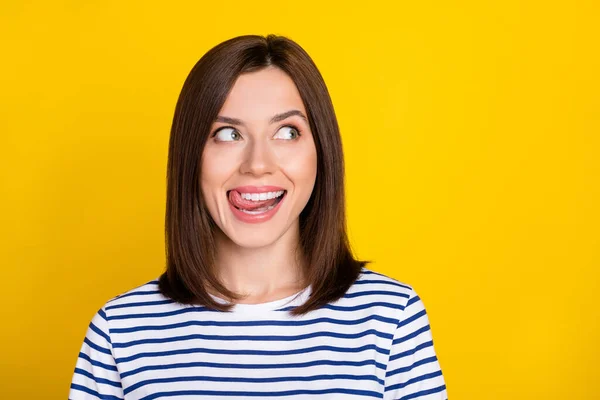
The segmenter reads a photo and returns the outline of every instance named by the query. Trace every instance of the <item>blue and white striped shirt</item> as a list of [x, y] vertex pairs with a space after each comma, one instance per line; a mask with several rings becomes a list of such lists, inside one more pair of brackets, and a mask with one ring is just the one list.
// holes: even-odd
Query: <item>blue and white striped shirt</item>
[[268, 303], [235, 305], [232, 312], [213, 311], [201, 306], [179, 304], [163, 296], [159, 291], [155, 280], [110, 300], [92, 319], [78, 357], [69, 395], [70, 400], [107, 399], [209, 399], [224, 398], [232, 400], [263, 398], [297, 400], [322, 399], [447, 400], [444, 378], [434, 349], [429, 322], [423, 303], [412, 288], [391, 278], [364, 268], [359, 278], [340, 300], [298, 317], [291, 316], [285, 310], [303, 303], [310, 294], [310, 287], [296, 295]]

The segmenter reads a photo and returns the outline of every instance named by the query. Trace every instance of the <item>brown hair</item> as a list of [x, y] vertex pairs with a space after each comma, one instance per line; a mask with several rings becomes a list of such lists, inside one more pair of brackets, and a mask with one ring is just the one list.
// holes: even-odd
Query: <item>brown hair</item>
[[299, 216], [300, 236], [300, 250], [306, 262], [305, 276], [312, 287], [312, 293], [306, 302], [290, 311], [294, 315], [303, 314], [342, 297], [357, 278], [367, 261], [358, 261], [352, 255], [346, 230], [343, 151], [339, 129], [333, 106], [324, 80], [311, 58], [297, 43], [283, 36], [244, 35], [227, 40], [210, 49], [193, 67], [182, 88], [176, 107], [172, 124], [168, 155], [165, 230], [167, 265], [165, 273], [159, 278], [159, 288], [164, 295], [184, 304], [196, 304], [227, 312], [232, 305], [218, 303], [209, 294], [206, 288], [211, 288], [227, 298], [238, 299], [238, 295], [227, 289], [218, 279], [214, 271], [215, 249], [215, 229], [219, 229], [206, 208], [199, 184], [201, 155], [211, 127], [239, 74], [260, 70], [268, 66], [276, 66], [289, 75], [296, 85], [305, 107], [317, 150], [317, 177], [311, 197]]

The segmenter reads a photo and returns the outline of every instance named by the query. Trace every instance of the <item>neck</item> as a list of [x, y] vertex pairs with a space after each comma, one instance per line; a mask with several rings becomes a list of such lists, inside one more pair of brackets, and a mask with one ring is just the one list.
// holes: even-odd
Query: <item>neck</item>
[[218, 277], [228, 289], [245, 297], [238, 303], [259, 303], [271, 301], [293, 295], [305, 287], [304, 271], [301, 258], [297, 252], [299, 241], [299, 228], [297, 224], [289, 229], [283, 236], [273, 243], [262, 247], [252, 248], [241, 247], [232, 241], [219, 230], [217, 234], [217, 250], [216, 262]]

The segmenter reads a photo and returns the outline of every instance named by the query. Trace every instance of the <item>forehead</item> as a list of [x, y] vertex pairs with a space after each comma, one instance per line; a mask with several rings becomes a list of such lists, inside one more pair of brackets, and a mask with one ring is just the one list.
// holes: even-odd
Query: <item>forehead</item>
[[258, 71], [241, 74], [234, 84], [219, 114], [226, 116], [240, 118], [246, 120], [257, 120], [270, 118], [275, 114], [287, 111], [291, 109], [297, 109], [305, 113], [304, 105], [294, 81], [283, 71], [275, 67], [268, 67]]

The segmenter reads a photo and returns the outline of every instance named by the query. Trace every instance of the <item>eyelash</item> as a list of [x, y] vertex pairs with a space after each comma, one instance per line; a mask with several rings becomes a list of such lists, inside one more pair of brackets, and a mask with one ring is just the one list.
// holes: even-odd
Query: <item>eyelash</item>
[[[302, 130], [295, 125], [293, 124], [287, 124], [279, 127], [277, 130], [278, 132], [281, 128], [288, 127], [292, 128], [296, 130], [298, 134], [296, 139], [291, 139], [293, 140], [297, 140], [301, 135], [302, 137]], [[237, 132], [240, 133], [235, 127], [231, 126], [222, 126], [217, 129], [212, 133], [210, 137], [213, 138], [223, 129], [227, 128], [232, 129]]]

